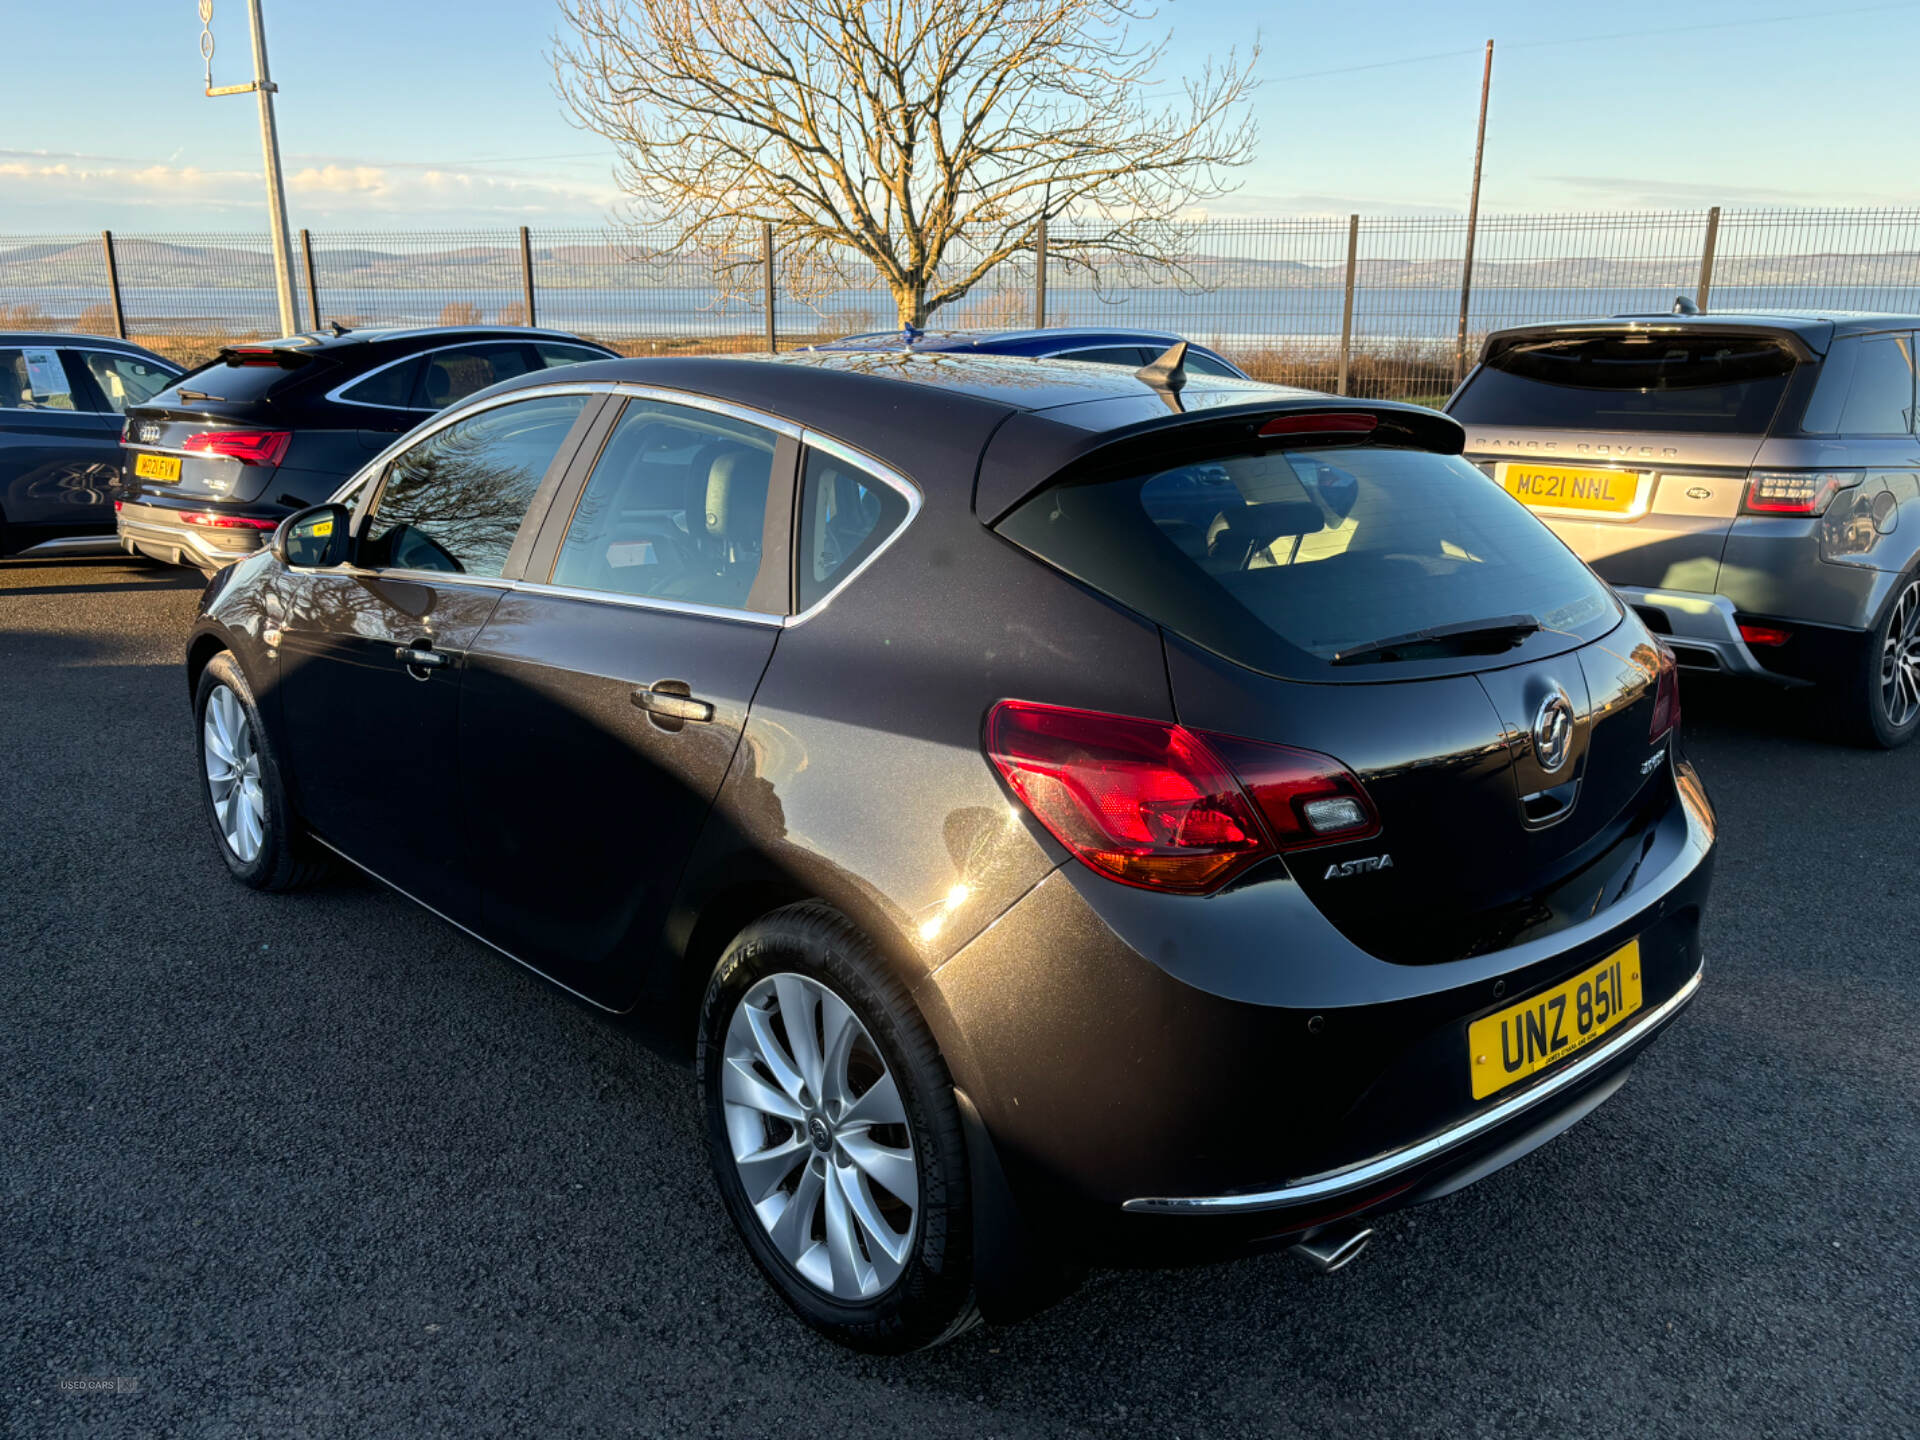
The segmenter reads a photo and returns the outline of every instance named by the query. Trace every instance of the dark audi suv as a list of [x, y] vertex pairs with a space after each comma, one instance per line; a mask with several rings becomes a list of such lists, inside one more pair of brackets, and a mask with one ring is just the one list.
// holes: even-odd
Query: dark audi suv
[[555, 982], [694, 1055], [719, 1196], [766, 1276], [806, 1320], [847, 1344], [903, 1350], [1046, 1303], [1090, 1260], [1198, 1257], [1283, 1241], [1330, 1269], [1359, 1249], [1369, 1212], [1440, 1197], [1540, 1144], [1614, 1093], [1634, 1056], [1696, 993], [1715, 819], [1679, 744], [1675, 669], [1648, 631], [1540, 522], [1460, 457], [1461, 429], [1444, 415], [1220, 379], [974, 356], [820, 354], [788, 358], [617, 360], [496, 386], [411, 435], [210, 585], [187, 651], [206, 810], [225, 865], [248, 886], [291, 887], [339, 854]]
[[604, 347], [560, 332], [500, 327], [439, 327], [407, 330], [336, 330], [224, 347], [215, 359], [128, 411], [121, 439], [126, 448], [125, 488], [115, 506], [120, 543], [128, 552], [212, 571], [260, 548], [282, 517], [324, 498], [395, 438], [453, 402], [507, 379], [615, 354]]

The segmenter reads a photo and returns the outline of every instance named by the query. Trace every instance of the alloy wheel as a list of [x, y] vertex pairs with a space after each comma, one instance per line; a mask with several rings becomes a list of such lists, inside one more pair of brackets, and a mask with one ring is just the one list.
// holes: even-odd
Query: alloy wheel
[[1886, 719], [1894, 729], [1902, 729], [1920, 715], [1920, 579], [1908, 585], [1899, 598], [1890, 620], [1882, 651], [1880, 671], [1881, 701]]
[[918, 1168], [911, 1129], [895, 1077], [865, 1026], [845, 1001], [821, 983], [797, 973], [779, 973], [759, 980], [743, 996], [729, 1021], [720, 1080], [726, 1127], [737, 1178], [774, 1247], [802, 1279], [837, 1301], [863, 1301], [884, 1292], [902, 1274], [914, 1242], [920, 1202]]
[[218, 684], [209, 693], [203, 717], [203, 759], [216, 822], [224, 842], [242, 864], [251, 864], [262, 852], [266, 829], [266, 806], [261, 780], [261, 761], [245, 705], [230, 687]]

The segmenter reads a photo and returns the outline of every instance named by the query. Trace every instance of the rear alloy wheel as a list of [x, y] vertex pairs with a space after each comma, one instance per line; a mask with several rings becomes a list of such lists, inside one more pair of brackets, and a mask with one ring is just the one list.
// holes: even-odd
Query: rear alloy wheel
[[1896, 748], [1909, 742], [1920, 729], [1920, 575], [1910, 574], [1903, 578], [1880, 624], [1869, 635], [1849, 694], [1835, 697], [1839, 704], [1838, 723], [1856, 743], [1872, 748]]
[[270, 890], [296, 889], [310, 882], [327, 868], [295, 817], [249, 685], [231, 651], [222, 651], [211, 659], [198, 680], [195, 696], [201, 798], [208, 820], [230, 874], [251, 888]]
[[698, 1065], [714, 1174], [730, 1216], [763, 1272], [797, 1314], [828, 1337], [862, 1350], [898, 1353], [941, 1342], [974, 1324], [971, 1220], [965, 1145], [950, 1078], [925, 1024], [871, 946], [845, 918], [821, 905], [801, 905], [769, 915], [739, 935], [715, 969], [702, 1009]]

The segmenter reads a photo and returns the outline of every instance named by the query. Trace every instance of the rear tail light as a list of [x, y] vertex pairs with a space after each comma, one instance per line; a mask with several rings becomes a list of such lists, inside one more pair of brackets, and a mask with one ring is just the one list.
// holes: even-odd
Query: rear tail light
[[1781, 627], [1748, 623], [1740, 623], [1738, 627], [1742, 639], [1750, 646], [1777, 647], [1786, 644], [1792, 637], [1792, 631]]
[[1672, 651], [1661, 645], [1659, 649], [1658, 667], [1654, 706], [1650, 730], [1650, 742], [1659, 740], [1679, 727], [1681, 712], [1677, 662]]
[[186, 452], [234, 459], [249, 465], [277, 466], [283, 459], [292, 438], [291, 432], [228, 429], [202, 432], [189, 436], [181, 446]]
[[1338, 761], [1313, 752], [1199, 732], [1178, 725], [1019, 701], [1003, 701], [989, 714], [986, 743], [989, 757], [1027, 808], [1075, 856], [1109, 878], [1145, 888], [1188, 894], [1210, 893], [1263, 859], [1285, 850], [1367, 837], [1380, 828], [1372, 806], [1360, 784]]
[[1747, 513], [1782, 516], [1817, 516], [1822, 514], [1839, 491], [1859, 485], [1864, 475], [1859, 471], [1774, 470], [1770, 471], [1755, 470], [1749, 475], [1743, 508]]
[[186, 523], [210, 528], [268, 530], [275, 529], [279, 521], [215, 512], [187, 511], [180, 513], [180, 519]]

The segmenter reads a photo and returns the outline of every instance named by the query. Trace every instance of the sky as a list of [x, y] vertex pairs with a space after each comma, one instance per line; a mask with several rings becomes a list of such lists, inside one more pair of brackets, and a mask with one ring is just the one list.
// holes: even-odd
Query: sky
[[[1829, 0], [1619, 0], [1613, 5], [1412, 0], [1306, 5], [1172, 0], [1151, 27], [1172, 34], [1162, 72], [1173, 83], [1233, 49], [1260, 44], [1257, 155], [1234, 194], [1207, 203], [1212, 215], [1462, 212], [1469, 186], [1483, 42], [1496, 40], [1482, 212], [1577, 211], [1726, 206], [1873, 206], [1920, 203], [1911, 126], [1913, 57], [1920, 52], [1920, 3], [1866, 4]], [[561, 18], [554, 0], [264, 0], [292, 225], [339, 230], [596, 224], [618, 209], [610, 145], [573, 125], [554, 87], [550, 48]], [[0, 232], [262, 230], [266, 222], [255, 98], [205, 98], [196, 0], [95, 0], [72, 6], [0, 0], [9, 55], [8, 123], [0, 132]], [[252, 78], [244, 0], [214, 0], [215, 84]]]

